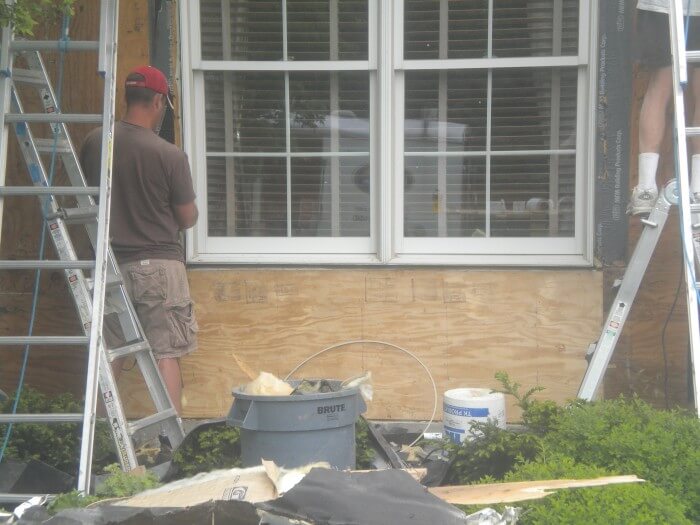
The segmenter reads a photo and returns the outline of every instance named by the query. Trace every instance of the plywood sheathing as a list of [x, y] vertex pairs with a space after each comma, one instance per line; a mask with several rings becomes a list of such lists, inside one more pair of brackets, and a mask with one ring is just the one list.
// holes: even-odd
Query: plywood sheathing
[[[328, 346], [348, 340], [366, 339], [386, 341], [407, 348], [425, 362], [436, 379], [439, 394], [453, 387], [497, 387], [493, 373], [503, 369], [526, 387], [540, 384], [547, 388], [544, 396], [563, 401], [574, 396], [585, 369], [584, 355], [589, 342], [596, 338], [601, 324], [602, 273], [588, 270], [554, 271], [370, 270], [193, 270], [188, 273], [199, 322], [199, 350], [182, 360], [185, 417], [214, 417], [226, 414], [231, 404], [231, 388], [248, 381], [248, 374], [264, 370], [283, 377], [305, 358]], [[305, 366], [297, 376], [344, 378], [369, 370], [374, 376], [375, 396], [367, 416], [380, 419], [423, 419], [431, 416], [433, 393], [422, 367], [406, 355], [383, 346], [363, 344], [328, 353]], [[130, 411], [139, 412], [143, 391], [130, 383], [137, 375], [127, 372], [121, 378]], [[519, 414], [510, 406], [509, 419], [516, 420]]]
[[[85, 382], [85, 349], [81, 347], [32, 347], [27, 372], [27, 385], [49, 393], [71, 392], [82, 398]], [[41, 226], [40, 206], [36, 198], [14, 197], [5, 199], [2, 233], [0, 240], [0, 257], [4, 259], [37, 259]], [[64, 59], [63, 85], [60, 102], [65, 113], [102, 113], [103, 83], [97, 72], [97, 52], [84, 53], [67, 53]], [[81, 330], [61, 271], [44, 271], [42, 275], [35, 335], [79, 335]], [[121, 0], [120, 5], [118, 68], [119, 85], [130, 67], [148, 62], [148, 29], [147, 2], [140, 0]], [[33, 286], [33, 271], [2, 271], [0, 275], [0, 335], [26, 335], [30, 315]], [[70, 38], [76, 40], [96, 40], [99, 33], [99, 2], [92, 0], [78, 0], [75, 4], [75, 13], [70, 22]], [[0, 352], [0, 388], [11, 393], [16, 387], [22, 355], [22, 347], [1, 347]], [[19, 153], [14, 134], [9, 135], [7, 185], [28, 185], [30, 181], [24, 161]], [[55, 89], [58, 93], [58, 77], [59, 55], [55, 53], [44, 53], [44, 59]], [[93, 126], [72, 125], [69, 130], [75, 146], [79, 147], [85, 136]], [[75, 244], [84, 257], [89, 257], [86, 240], [79, 228], [73, 228]], [[59, 24], [49, 28], [38, 28], [36, 39], [58, 39]], [[60, 185], [68, 183], [58, 161], [55, 183]], [[46, 258], [56, 258], [48, 240]], [[41, 111], [41, 105], [30, 103], [26, 110]], [[124, 97], [120, 85], [117, 97]]]

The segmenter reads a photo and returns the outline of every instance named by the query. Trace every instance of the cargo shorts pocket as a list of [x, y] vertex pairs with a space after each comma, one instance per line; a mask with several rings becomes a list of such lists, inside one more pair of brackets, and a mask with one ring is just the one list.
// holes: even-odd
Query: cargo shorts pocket
[[170, 343], [173, 348], [188, 346], [193, 343], [197, 333], [198, 327], [194, 314], [194, 305], [191, 299], [183, 302], [169, 305], [167, 307], [167, 316], [170, 327]]
[[145, 266], [141, 268], [129, 270], [129, 276], [131, 280], [132, 288], [132, 297], [135, 302], [140, 302], [150, 300], [165, 300], [167, 296], [167, 277], [165, 268], [159, 266], [151, 267]]

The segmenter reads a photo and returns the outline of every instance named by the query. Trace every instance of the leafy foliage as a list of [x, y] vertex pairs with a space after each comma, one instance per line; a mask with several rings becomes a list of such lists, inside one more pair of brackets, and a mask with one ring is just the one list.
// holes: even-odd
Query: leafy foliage
[[102, 498], [94, 496], [83, 496], [81, 492], [74, 490], [73, 491], [59, 495], [50, 502], [47, 508], [49, 513], [54, 514], [64, 509], [85, 507], [93, 503], [101, 500]]
[[471, 429], [473, 437], [460, 445], [449, 443], [447, 448], [451, 461], [450, 467], [444, 480], [445, 484], [466, 484], [475, 482], [486, 476], [493, 481], [502, 479], [517, 463], [532, 460], [537, 456], [541, 449], [541, 438], [531, 433], [518, 433], [502, 429], [492, 422], [487, 423], [473, 423]]
[[[5, 456], [21, 460], [36, 459], [72, 475], [76, 473], [78, 468], [81, 436], [81, 425], [73, 423], [48, 425], [42, 424], [14, 424], [11, 437]], [[30, 388], [24, 388], [18, 404], [18, 413], [69, 413], [82, 412], [82, 405], [70, 393], [49, 396]], [[94, 464], [96, 469], [106, 464], [112, 456], [113, 444], [108, 424], [100, 421], [96, 424], [94, 447]], [[7, 413], [11, 412], [14, 396], [0, 404], [0, 411]], [[4, 436], [10, 425], [0, 425], [0, 435]]]
[[590, 403], [579, 402], [569, 406], [558, 420], [557, 429], [544, 437], [547, 448], [573, 458], [576, 462], [599, 466], [621, 473], [633, 473], [653, 483], [684, 502], [688, 508], [687, 515], [691, 520], [700, 521], [700, 430], [700, 420], [678, 411], [661, 411], [636, 398], [629, 400], [619, 399]]
[[355, 426], [356, 458], [356, 469], [365, 469], [365, 470], [373, 468], [373, 461], [375, 454], [375, 452], [371, 445], [368, 423], [363, 417], [360, 417]]
[[205, 472], [216, 469], [241, 467], [240, 452], [240, 433], [237, 428], [225, 425], [221, 425], [204, 430], [195, 435], [193, 439], [187, 441], [174, 455], [173, 462], [178, 468], [180, 477], [189, 477], [201, 472]]
[[629, 484], [571, 490], [561, 490], [542, 500], [527, 505], [527, 511], [523, 514], [518, 523], [524, 525], [559, 525], [563, 523], [570, 525], [600, 525], [619, 524], [652, 525], [662, 524], [691, 525], [692, 523], [684, 514], [684, 507], [678, 500], [658, 487], [648, 483]]
[[100, 486], [95, 489], [96, 496], [105, 498], [110, 497], [126, 497], [134, 495], [148, 489], [159, 487], [158, 479], [151, 471], [144, 474], [137, 474], [124, 472], [118, 464], [113, 464], [105, 467], [105, 472], [110, 474]]
[[59, 19], [64, 15], [72, 15], [75, 0], [15, 0], [14, 5], [8, 5], [4, 2], [0, 2], [0, 26], [11, 24], [16, 34], [20, 36], [31, 36], [37, 24], [48, 23], [52, 23]]
[[495, 378], [502, 384], [502, 390], [494, 390], [497, 392], [512, 396], [516, 399], [516, 404], [522, 411], [523, 423], [532, 431], [539, 435], [543, 435], [554, 429], [564, 409], [555, 402], [550, 400], [538, 400], [533, 398], [533, 395], [546, 389], [539, 385], [531, 388], [524, 394], [520, 393], [521, 384], [516, 382], [512, 382], [508, 374], [504, 371], [500, 371], [495, 374]]

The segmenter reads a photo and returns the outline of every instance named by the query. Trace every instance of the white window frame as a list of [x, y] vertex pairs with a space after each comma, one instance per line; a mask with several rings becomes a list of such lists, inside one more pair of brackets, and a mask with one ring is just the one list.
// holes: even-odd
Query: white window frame
[[[403, 60], [403, 0], [369, 0], [368, 61], [258, 61], [209, 61], [201, 59], [199, 35], [199, 1], [180, 2], [184, 148], [190, 156], [201, 219], [197, 226], [187, 232], [187, 259], [189, 263], [294, 264], [357, 264], [513, 266], [591, 266], [593, 262], [594, 238], [594, 202], [593, 153], [595, 149], [595, 74], [598, 1], [580, 2], [578, 56], [526, 58], [531, 67], [577, 67], [579, 71], [577, 96], [578, 118], [577, 127], [574, 237], [561, 238], [456, 238], [403, 238], [403, 148], [404, 72], [411, 69], [461, 69], [467, 67], [523, 67], [523, 59], [498, 58], [482, 59]], [[370, 128], [374, 134], [370, 144], [370, 238], [334, 237], [209, 237], [207, 233], [206, 146], [203, 101], [193, 98], [204, 94], [204, 71], [315, 71], [344, 70], [370, 71]]]

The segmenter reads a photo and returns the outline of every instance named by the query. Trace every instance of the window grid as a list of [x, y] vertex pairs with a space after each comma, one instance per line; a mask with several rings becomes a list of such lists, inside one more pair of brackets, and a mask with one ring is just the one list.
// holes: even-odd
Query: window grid
[[[461, 152], [447, 151], [444, 146], [444, 128], [441, 137], [441, 148], [436, 152], [399, 152], [401, 158], [415, 156], [431, 156], [435, 155], [443, 159], [451, 157], [485, 157], [489, 165], [492, 157], [503, 157], [520, 155], [525, 156], [535, 156], [541, 153], [547, 153], [554, 154], [550, 161], [550, 171], [555, 172], [558, 168], [553, 162], [562, 155], [570, 155], [575, 154], [580, 144], [585, 141], [577, 140], [577, 149], [557, 147], [557, 138], [554, 132], [550, 138], [550, 149], [544, 150], [529, 150], [491, 151], [492, 123], [493, 68], [500, 68], [521, 67], [522, 59], [495, 57], [477, 60], [469, 59], [446, 59], [443, 52], [439, 60], [428, 61], [416, 60], [404, 60], [402, 56], [402, 49], [397, 44], [390, 49], [382, 49], [385, 56], [397, 53], [395, 72], [395, 80], [391, 82], [391, 87], [402, 84], [397, 79], [406, 71], [417, 69], [460, 69], [464, 67], [475, 68], [488, 68], [487, 109], [487, 131], [486, 136], [488, 143], [485, 152]], [[285, 152], [281, 154], [287, 158], [288, 192], [288, 199], [291, 198], [290, 164], [293, 157], [314, 156], [326, 156], [335, 157], [331, 152], [312, 152], [308, 153], [294, 152], [290, 150], [289, 95], [289, 71], [296, 71], [363, 70], [376, 71], [377, 58], [375, 54], [370, 51], [367, 61], [347, 61], [347, 69], [345, 63], [331, 65], [321, 62], [313, 62], [303, 63], [297, 62], [283, 63], [279, 62], [263, 63], [228, 61], [221, 63], [206, 60], [202, 62], [197, 49], [193, 49], [192, 58], [192, 70], [195, 77], [207, 70], [230, 71], [262, 70], [269, 71], [284, 71], [286, 88], [285, 92], [287, 117], [286, 122], [287, 143]], [[530, 59], [526, 59], [529, 65], [554, 68], [564, 66], [576, 67], [584, 73], [588, 72], [587, 56], [588, 52], [588, 35], [583, 33], [582, 28], [579, 38], [579, 50], [577, 56], [553, 57], [537, 57]], [[207, 151], [203, 153], [207, 157], [223, 157], [227, 159], [238, 157], [252, 157], [265, 154], [250, 152], [211, 152]], [[402, 258], [401, 249], [404, 243], [398, 242], [390, 255], [384, 254], [382, 259], [386, 261], [390, 259], [400, 263]], [[577, 170], [577, 202], [581, 202], [580, 190], [582, 189], [580, 169], [587, 165], [578, 155], [576, 163]], [[375, 7], [382, 8], [381, 16], [386, 17], [385, 9], [391, 11], [391, 4], [396, 2], [397, 8], [395, 14], [400, 13], [402, 5], [401, 0], [390, 0]], [[577, 126], [578, 130], [591, 128], [581, 116], [589, 112], [584, 109], [578, 109]], [[386, 165], [383, 159], [390, 154], [383, 150], [379, 157], [370, 157], [370, 165]], [[386, 243], [387, 231], [393, 230], [398, 233], [402, 231], [399, 223], [399, 227], [391, 228], [381, 228], [381, 238], [376, 240], [381, 244]], [[489, 57], [492, 55], [493, 18], [490, 14], [488, 32]], [[377, 17], [372, 15], [372, 0], [370, 0], [370, 26], [375, 25], [375, 31], [379, 32]], [[383, 119], [383, 126], [379, 129], [382, 144], [386, 144], [384, 137], [387, 133], [387, 121]], [[578, 85], [587, 89], [593, 83], [580, 75]], [[583, 29], [586, 25], [588, 10], [581, 7], [581, 25]], [[352, 249], [347, 250], [335, 250], [336, 253], [347, 253], [341, 257], [351, 262], [353, 258], [350, 254]], [[369, 152], [339, 152], [339, 156], [359, 156]], [[558, 183], [557, 178], [550, 178], [550, 191], [554, 192]], [[385, 190], [382, 195], [374, 195], [381, 203], [387, 203]], [[577, 261], [575, 252], [569, 260], [563, 252], [561, 261]], [[587, 101], [587, 95], [579, 90], [578, 102]], [[378, 210], [386, 221], [386, 215], [392, 211], [383, 206], [383, 210]], [[370, 50], [378, 43], [373, 40], [370, 30], [369, 42]], [[544, 249], [542, 253], [557, 253], [562, 250], [558, 247], [552, 250]], [[443, 80], [440, 92], [441, 100], [445, 99], [445, 88]], [[370, 82], [370, 101], [374, 99], [373, 91], [375, 87], [373, 82]], [[190, 40], [196, 48], [198, 37], [193, 36], [196, 31], [190, 31], [194, 34]], [[560, 108], [554, 107], [550, 119], [554, 124], [555, 114]], [[370, 115], [374, 117], [376, 105], [370, 103]], [[480, 250], [481, 239], [473, 242], [476, 251]], [[551, 85], [552, 91], [558, 90], [557, 79]], [[489, 12], [493, 13], [493, 0], [489, 0]], [[393, 20], [394, 25], [398, 28], [402, 25], [400, 21]], [[386, 189], [386, 174], [380, 187]], [[486, 205], [490, 207], [491, 198], [489, 194], [486, 199]], [[444, 117], [445, 105], [441, 104], [441, 116]], [[441, 219], [440, 231], [444, 231], [444, 219]], [[387, 100], [386, 94], [382, 91], [381, 101]], [[201, 76], [199, 81], [195, 79], [194, 86], [201, 85]], [[212, 257], [215, 259], [223, 257], [212, 252]], [[561, 21], [555, 15], [555, 25], [559, 25]], [[387, 90], [386, 83], [381, 83], [382, 89]], [[398, 136], [402, 131], [398, 128], [394, 130]], [[577, 218], [582, 216], [581, 210], [577, 210]], [[558, 242], [551, 242], [551, 246], [563, 244]], [[284, 30], [286, 34], [286, 17], [284, 17]], [[204, 256], [202, 260], [206, 259], [206, 248], [202, 252]], [[378, 135], [371, 143], [381, 140]], [[401, 35], [398, 35], [397, 42], [402, 42]], [[206, 246], [206, 242], [200, 242], [198, 246]], [[490, 167], [485, 171], [490, 178]], [[448, 0], [440, 0], [441, 4], [446, 4]], [[444, 17], [441, 13], [441, 23], [444, 24]], [[284, 44], [286, 48], [287, 38], [285, 33]], [[574, 248], [576, 252], [581, 253], [582, 249]], [[292, 222], [288, 217], [288, 229]], [[571, 248], [564, 248], [563, 251], [572, 251]], [[278, 156], [278, 153], [271, 153], [270, 156]], [[285, 48], [283, 56], [287, 57], [287, 52]], [[444, 78], [445, 73], [441, 71], [440, 75]], [[381, 76], [382, 72], [378, 71], [377, 77]], [[441, 180], [441, 188], [446, 184]], [[590, 246], [590, 238], [585, 243]], [[559, 241], [556, 239], [546, 239], [550, 241]], [[453, 252], [446, 250], [445, 255]], [[487, 185], [490, 191], [490, 179]], [[490, 219], [490, 212], [485, 215]], [[382, 59], [382, 63], [386, 64], [386, 60]], [[405, 255], [410, 255], [410, 249]], [[527, 260], [525, 254], [522, 260]], [[285, 257], [279, 257], [281, 262]], [[333, 231], [337, 231], [334, 224]], [[409, 260], [405, 256], [402, 260]], [[325, 260], [322, 256], [319, 261]], [[577, 232], [582, 231], [577, 227]], [[202, 236], [200, 231], [197, 236]], [[374, 124], [370, 128], [374, 130]], [[370, 151], [374, 148], [370, 145]], [[370, 73], [371, 78], [375, 76]], [[428, 259], [424, 262], [430, 263]], [[562, 264], [573, 264], [565, 262]]]

